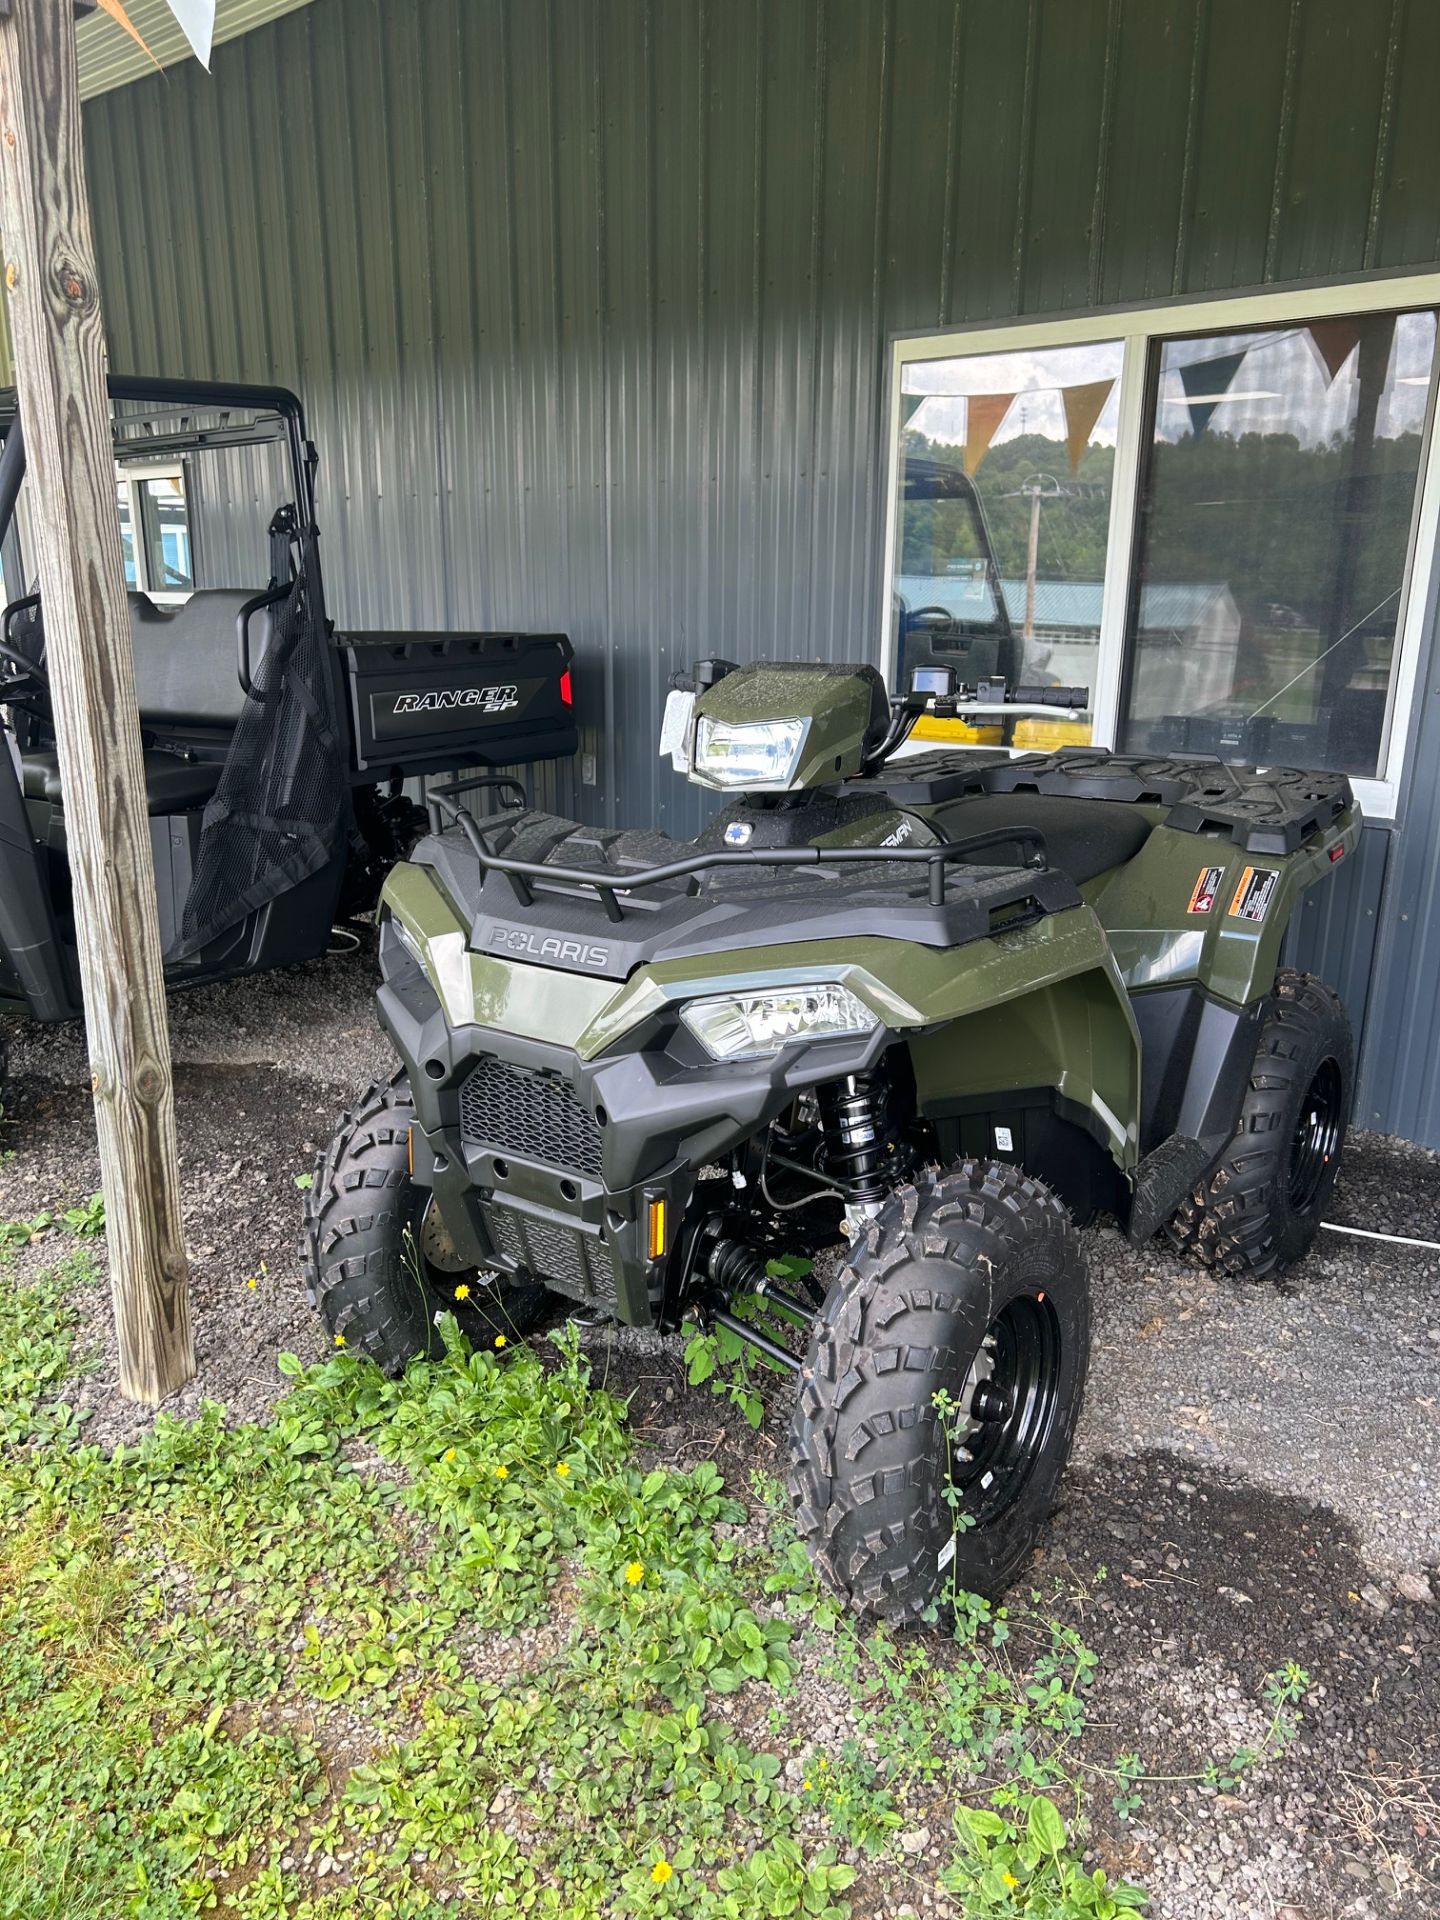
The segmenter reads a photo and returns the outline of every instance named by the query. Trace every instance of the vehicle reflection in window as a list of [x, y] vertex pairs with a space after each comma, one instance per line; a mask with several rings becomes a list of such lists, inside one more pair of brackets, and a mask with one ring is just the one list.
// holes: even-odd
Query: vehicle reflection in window
[[[898, 684], [906, 684], [911, 668], [930, 661], [954, 667], [964, 683], [1003, 678], [1008, 684], [1093, 686], [1096, 677], [1122, 349], [1117, 341], [1092, 345], [908, 363], [903, 374], [900, 490], [893, 618]], [[1090, 742], [1088, 719], [1022, 714], [975, 715], [970, 721], [921, 721], [914, 737], [1031, 749]]]
[[1138, 581], [1127, 626], [1128, 675], [1120, 743], [1129, 750], [1215, 754], [1237, 762], [1291, 764], [1375, 776], [1386, 754], [1395, 642], [1402, 607], [1435, 350], [1435, 314], [1421, 311], [1337, 317], [1297, 325], [1160, 342], [1149, 379], [1153, 424], [1139, 502]]

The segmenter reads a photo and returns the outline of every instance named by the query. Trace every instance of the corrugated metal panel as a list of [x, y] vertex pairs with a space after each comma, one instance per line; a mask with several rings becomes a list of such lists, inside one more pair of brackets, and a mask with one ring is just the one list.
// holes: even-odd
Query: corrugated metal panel
[[[321, 489], [334, 608], [343, 623], [566, 627], [579, 649], [578, 694], [598, 783], [571, 792], [569, 770], [543, 777], [540, 797], [595, 818], [693, 828], [701, 803], [651, 751], [667, 673], [703, 652], [873, 657], [878, 643], [885, 340], [891, 331], [1435, 261], [1440, 251], [1440, 155], [1427, 88], [1440, 54], [1440, 11], [1395, 0], [1151, 1], [750, 0], [320, 0], [217, 51], [213, 82], [191, 64], [93, 102], [86, 121], [114, 364], [294, 382], [306, 393], [323, 459]], [[1384, 865], [1384, 836], [1367, 835], [1363, 859], [1308, 912], [1297, 938], [1312, 961], [1362, 992]], [[1440, 1142], [1440, 1032], [1374, 1108]], [[1440, 904], [1387, 974], [1381, 1018], [1416, 1022], [1440, 949]], [[1422, 848], [1412, 832], [1390, 862], [1419, 903]]]
[[1354, 856], [1325, 881], [1309, 890], [1291, 924], [1286, 945], [1286, 963], [1322, 976], [1342, 995], [1358, 1034], [1367, 1025], [1374, 971], [1373, 960], [1390, 853], [1395, 836], [1389, 826], [1366, 826]]
[[[125, 0], [126, 12], [154, 58], [152, 62], [115, 20], [100, 12], [80, 22], [77, 32], [81, 94], [85, 99], [154, 73], [155, 62], [164, 68], [194, 56], [166, 0]], [[306, 4], [309, 0], [217, 0], [214, 39], [217, 45]]]

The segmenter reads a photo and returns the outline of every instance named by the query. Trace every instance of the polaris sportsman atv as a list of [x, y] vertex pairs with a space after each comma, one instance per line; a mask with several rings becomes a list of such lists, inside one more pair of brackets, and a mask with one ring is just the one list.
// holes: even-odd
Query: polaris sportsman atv
[[[1071, 1445], [1086, 1370], [1090, 1311], [1077, 1227], [1104, 1209], [1139, 1243], [1159, 1231], [1219, 1270], [1261, 1277], [1306, 1252], [1332, 1191], [1351, 1098], [1352, 1042], [1343, 1005], [1322, 983], [1278, 965], [1298, 897], [1355, 847], [1360, 821], [1345, 777], [1079, 750], [1024, 757], [955, 748], [897, 756], [917, 716], [1018, 702], [1074, 710], [1084, 691], [956, 687], [952, 668], [923, 666], [895, 705], [871, 667], [707, 663], [668, 715], [663, 744], [728, 803], [693, 843], [582, 826], [516, 805], [476, 821], [444, 790], [432, 794], [434, 829], [383, 889], [379, 1011], [402, 1065], [344, 1118], [307, 1199], [308, 1282], [327, 1327], [392, 1371], [435, 1346], [442, 1309], [478, 1337], [530, 1328], [554, 1294], [633, 1326], [717, 1322], [798, 1374], [787, 1469], [799, 1524], [826, 1581], [861, 1611], [902, 1622], [923, 1616], [950, 1582], [993, 1596], [1014, 1579], [1037, 1537]], [[815, 1256], [845, 1243], [834, 1279], [771, 1277], [781, 1254]], [[798, 1327], [803, 1360], [759, 1322]]]
[[[315, 512], [316, 455], [298, 398], [282, 389], [115, 377], [109, 381], [117, 486], [161, 932], [170, 987], [297, 963], [325, 952], [334, 921], [374, 910], [383, 876], [425, 825], [401, 784], [414, 775], [568, 755], [576, 750], [568, 639], [558, 634], [336, 633], [326, 614]], [[0, 394], [0, 531], [10, 597], [0, 621], [0, 707], [7, 717], [0, 746], [0, 1009], [52, 1022], [81, 1015], [62, 788], [45, 667], [44, 607], [23, 574], [27, 508], [23, 437], [12, 394]]]

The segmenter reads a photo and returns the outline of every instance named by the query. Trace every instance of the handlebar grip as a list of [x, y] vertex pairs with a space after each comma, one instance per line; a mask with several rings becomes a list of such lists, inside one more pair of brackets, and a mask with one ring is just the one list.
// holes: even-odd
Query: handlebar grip
[[1050, 686], [1022, 686], [1016, 688], [1011, 697], [1016, 704], [1053, 706], [1061, 708], [1080, 709], [1088, 708], [1090, 701], [1090, 688], [1081, 686], [1064, 687]]

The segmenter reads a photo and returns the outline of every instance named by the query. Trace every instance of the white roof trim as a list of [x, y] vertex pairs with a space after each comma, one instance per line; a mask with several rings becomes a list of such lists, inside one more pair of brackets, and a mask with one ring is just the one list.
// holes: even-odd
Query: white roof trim
[[[77, 29], [79, 67], [82, 99], [91, 97], [155, 74], [155, 66], [116, 22], [101, 10], [81, 21]], [[165, 0], [126, 0], [126, 11], [162, 68], [194, 58], [184, 35]], [[215, 47], [305, 4], [309, 0], [217, 0], [214, 43]]]

